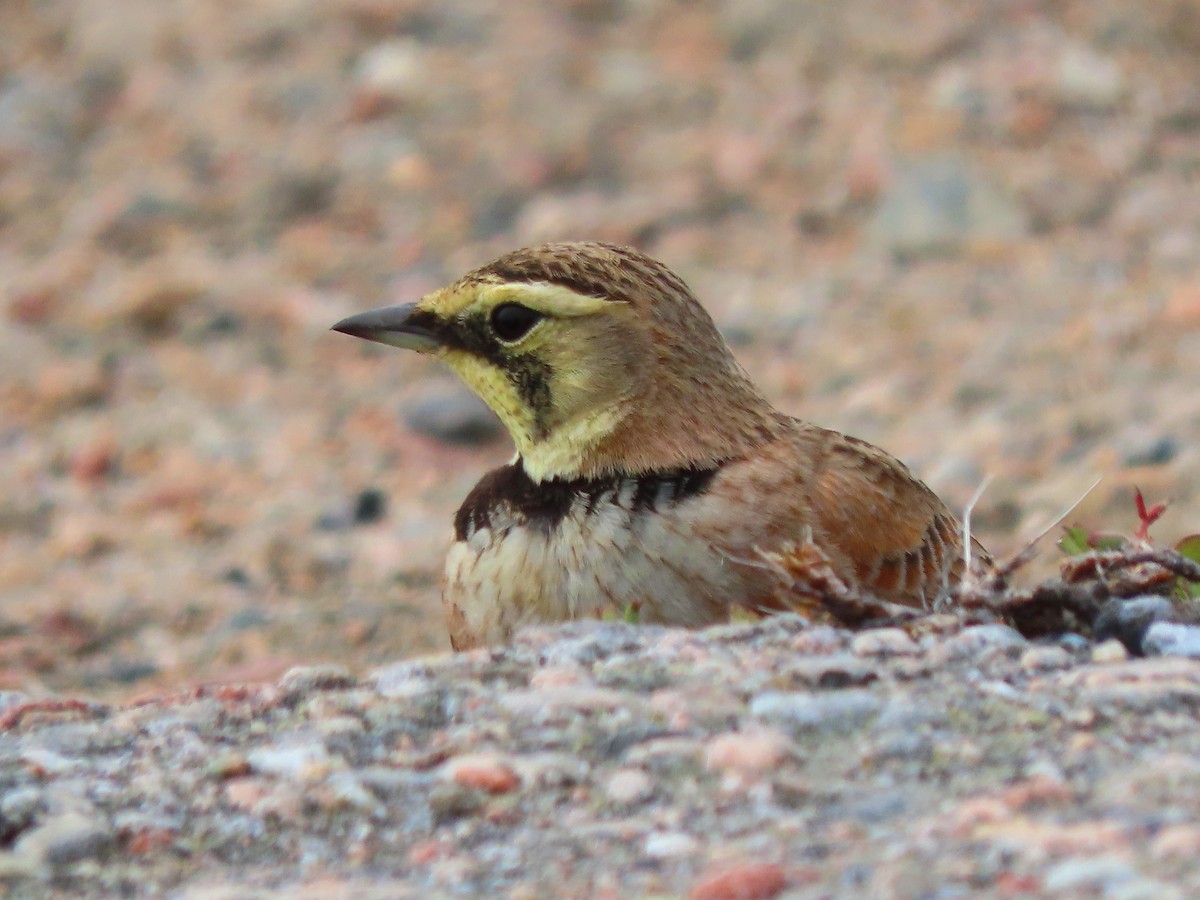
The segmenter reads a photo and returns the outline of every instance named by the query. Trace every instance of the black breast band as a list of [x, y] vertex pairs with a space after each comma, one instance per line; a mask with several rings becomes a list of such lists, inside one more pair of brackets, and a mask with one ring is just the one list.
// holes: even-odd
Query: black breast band
[[493, 470], [476, 485], [457, 512], [455, 519], [456, 540], [465, 540], [480, 529], [492, 527], [494, 519], [501, 515], [514, 524], [535, 528], [550, 534], [578, 502], [586, 514], [593, 514], [601, 503], [616, 503], [628, 511], [653, 510], [671, 506], [705, 492], [718, 469], [678, 469], [632, 476], [612, 476], [600, 478], [552, 479], [538, 483], [531, 480], [518, 459], [516, 463]]

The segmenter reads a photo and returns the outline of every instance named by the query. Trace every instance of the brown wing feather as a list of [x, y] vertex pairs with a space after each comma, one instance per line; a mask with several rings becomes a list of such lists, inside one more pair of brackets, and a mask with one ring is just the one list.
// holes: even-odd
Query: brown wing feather
[[871, 444], [826, 430], [822, 457], [814, 473], [808, 499], [815, 542], [834, 558], [841, 558], [851, 571], [858, 586], [885, 600], [912, 605], [924, 605], [933, 601], [961, 571], [961, 526], [943, 502], [901, 463]]

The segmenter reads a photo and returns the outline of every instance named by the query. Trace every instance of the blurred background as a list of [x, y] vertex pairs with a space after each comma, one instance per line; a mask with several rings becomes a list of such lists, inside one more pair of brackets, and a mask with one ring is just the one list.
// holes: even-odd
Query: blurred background
[[[446, 647], [437, 589], [453, 511], [480, 474], [511, 454], [492, 417], [434, 363], [327, 332], [336, 318], [377, 305], [413, 300], [499, 253], [540, 240], [594, 238], [636, 245], [667, 262], [695, 287], [747, 367], [783, 409], [879, 443], [907, 461], [958, 508], [987, 475], [993, 480], [975, 515], [978, 533], [999, 554], [1015, 549], [1102, 475], [1103, 480], [1069, 519], [1093, 527], [1131, 529], [1133, 487], [1175, 503], [1154, 533], [1165, 540], [1200, 527], [1200, 2], [893, 0], [570, 0], [513, 3], [496, 0], [4, 0], [0, 5], [0, 688], [124, 697], [204, 680], [272, 677], [296, 661], [340, 660], [355, 667]], [[1054, 570], [1050, 540], [1028, 577]]]

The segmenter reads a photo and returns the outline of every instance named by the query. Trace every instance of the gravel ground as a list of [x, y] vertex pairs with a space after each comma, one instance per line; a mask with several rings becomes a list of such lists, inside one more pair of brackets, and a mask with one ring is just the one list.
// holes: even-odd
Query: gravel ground
[[[327, 332], [330, 323], [358, 309], [411, 299], [501, 252], [542, 239], [595, 238], [635, 243], [681, 271], [710, 307], [745, 363], [783, 409], [875, 441], [904, 458], [956, 507], [992, 476], [975, 523], [993, 551], [1013, 550], [1103, 475], [1074, 518], [1092, 528], [1131, 529], [1133, 487], [1175, 503], [1155, 531], [1164, 540], [1200, 529], [1200, 391], [1200, 15], [1194, 2], [842, 2], [448, 2], [45, 0], [0, 4], [0, 687], [116, 699], [203, 681], [277, 677], [291, 665], [327, 661], [362, 668], [446, 646], [436, 590], [452, 512], [477, 478], [511, 452], [492, 420], [435, 364]], [[1053, 570], [1052, 547], [1028, 576]]]
[[[529, 633], [510, 651], [394, 663], [446, 647], [436, 588], [453, 510], [481, 473], [511, 453], [490, 414], [429, 362], [327, 333], [328, 324], [358, 309], [414, 298], [501, 252], [544, 239], [593, 238], [635, 244], [679, 270], [706, 302], [747, 367], [783, 409], [872, 440], [903, 457], [956, 507], [991, 477], [974, 523], [995, 553], [1011, 552], [1103, 476], [1071, 518], [1087, 527], [1131, 531], [1134, 487], [1173, 505], [1154, 530], [1163, 542], [1200, 529], [1200, 7], [1192, 0], [1134, 2], [534, 0], [259, 0], [235, 4], [206, 0], [0, 1], [0, 690], [5, 690], [0, 868], [17, 894], [133, 893], [175, 886], [184, 895], [399, 893], [611, 894], [932, 896], [939, 892], [1160, 897], [1196, 893], [1198, 662], [1174, 657], [1129, 661], [1117, 644], [1028, 646], [997, 628], [922, 638], [798, 629], [791, 620], [692, 634], [607, 626]], [[1159, 626], [1159, 650], [1195, 653], [1195, 634]], [[1051, 548], [1022, 575], [1030, 581], [1055, 569]]]
[[1034, 645], [1000, 624], [934, 631], [915, 639], [899, 628], [853, 632], [809, 626], [792, 616], [694, 633], [598, 622], [525, 632], [511, 648], [398, 662], [356, 680], [339, 666], [297, 668], [276, 684], [213, 688], [126, 707], [24, 710], [8, 695], [0, 740], [0, 824], [11, 849], [0, 855], [0, 876], [20, 895], [312, 896], [405, 897], [689, 896], [693, 898], [1013, 896], [1183, 898], [1200, 891], [1200, 730], [1200, 660], [1165, 657], [1129, 661], [1120, 645], [1071, 640]]

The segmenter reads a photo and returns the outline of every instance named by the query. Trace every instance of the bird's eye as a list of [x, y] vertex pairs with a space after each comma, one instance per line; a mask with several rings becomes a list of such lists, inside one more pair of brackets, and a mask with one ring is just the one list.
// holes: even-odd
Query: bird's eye
[[495, 308], [491, 315], [491, 326], [498, 337], [504, 342], [514, 342], [525, 336], [543, 317], [541, 313], [522, 305], [514, 303], [505, 303]]

